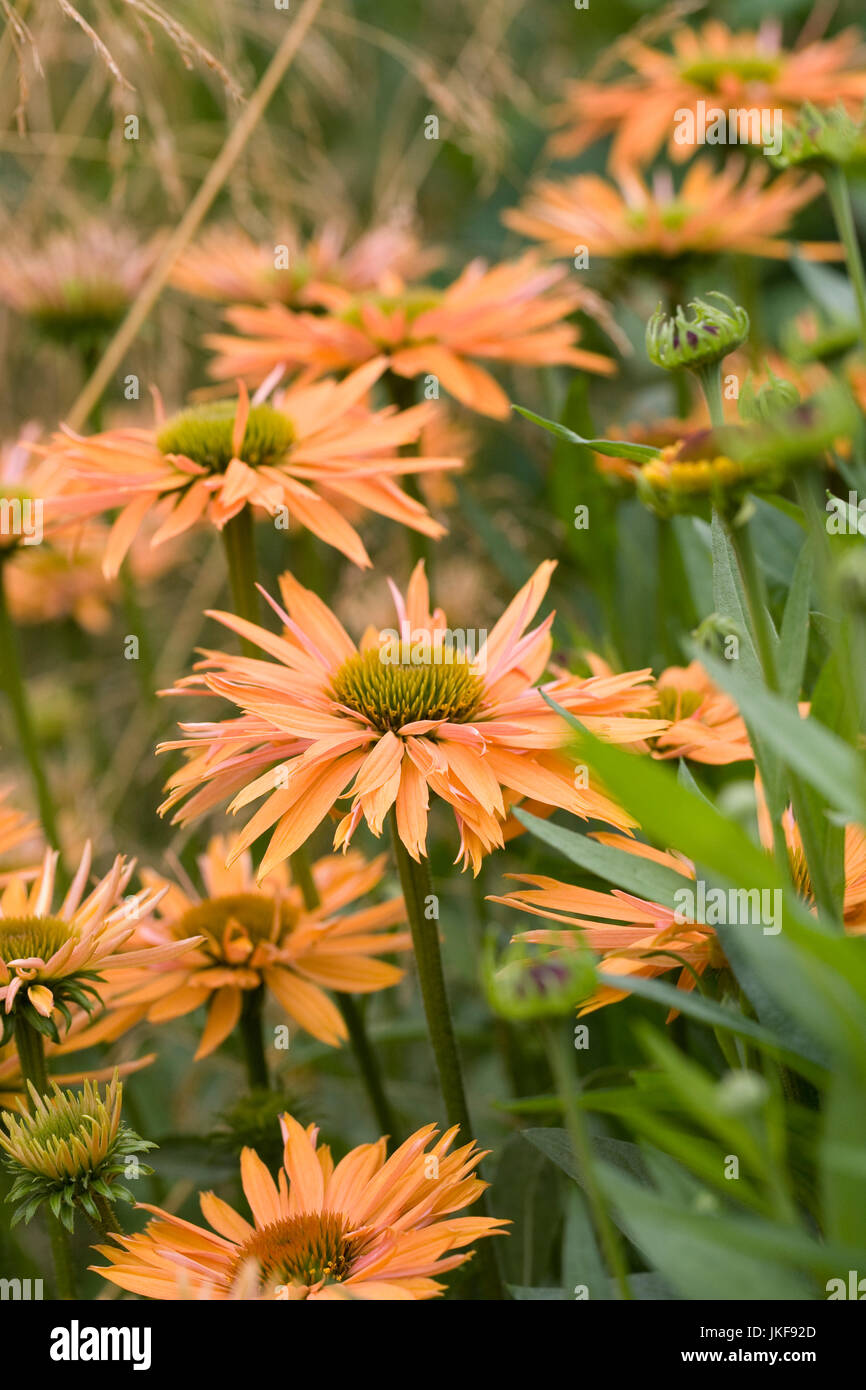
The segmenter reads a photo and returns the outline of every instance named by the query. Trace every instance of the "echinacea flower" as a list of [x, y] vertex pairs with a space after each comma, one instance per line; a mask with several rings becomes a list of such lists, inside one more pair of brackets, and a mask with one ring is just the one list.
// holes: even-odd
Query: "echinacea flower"
[[[577, 81], [570, 84], [554, 118], [561, 128], [550, 138], [549, 149], [554, 156], [570, 158], [604, 136], [614, 134], [609, 163], [615, 171], [648, 165], [664, 145], [670, 157], [681, 163], [696, 151], [686, 116], [692, 117], [696, 136], [701, 110], [711, 123], [710, 111], [781, 112], [787, 119], [808, 101], [819, 107], [840, 103], [853, 110], [866, 98], [866, 49], [858, 32], [851, 28], [828, 39], [811, 38], [789, 49], [783, 47], [780, 21], [766, 20], [758, 30], [734, 32], [720, 20], [710, 19], [699, 28], [683, 25], [672, 34], [670, 53], [627, 36], [618, 42], [618, 52], [631, 70], [619, 81]], [[762, 146], [768, 143], [764, 128], [738, 121], [735, 140]]]
[[[515, 942], [553, 947], [573, 953], [576, 942], [600, 956], [599, 967], [605, 975], [622, 978], [623, 989], [601, 984], [584, 1000], [579, 1011], [582, 1015], [627, 996], [629, 975], [653, 978], [678, 968], [677, 987], [690, 992], [707, 967], [722, 968], [726, 961], [714, 928], [693, 920], [682, 920], [687, 915], [621, 890], [599, 891], [537, 875], [513, 874], [506, 876], [522, 885], [502, 896], [491, 895], [491, 901], [562, 924], [560, 929], [541, 928], [515, 935]], [[648, 859], [681, 875], [686, 886], [696, 878], [692, 864], [679, 854], [657, 850], [638, 841], [616, 834], [600, 833], [594, 837], [602, 843]]]
[[608, 375], [616, 369], [612, 359], [578, 348], [578, 329], [565, 321], [569, 314], [592, 303], [579, 285], [563, 283], [568, 272], [562, 267], [540, 266], [533, 254], [489, 268], [482, 261], [472, 261], [446, 290], [412, 286], [388, 293], [334, 294], [327, 314], [298, 313], [282, 305], [232, 307], [226, 317], [239, 336], [215, 335], [207, 341], [219, 352], [211, 373], [219, 379], [244, 379], [258, 384], [277, 368], [303, 368], [306, 373], [342, 372], [384, 355], [391, 371], [407, 379], [431, 375], [460, 402], [481, 413], [503, 419], [509, 411], [508, 396], [476, 359], [536, 366], [559, 364]]
[[0, 1132], [0, 1146], [6, 1154], [6, 1166], [15, 1179], [5, 1201], [16, 1204], [12, 1225], [23, 1219], [26, 1224], [44, 1203], [69, 1230], [73, 1230], [76, 1211], [80, 1207], [98, 1227], [104, 1218], [104, 1207], [119, 1200], [134, 1203], [133, 1195], [117, 1178], [128, 1176], [132, 1162], [139, 1176], [148, 1176], [153, 1170], [139, 1161], [138, 1155], [155, 1147], [121, 1122], [122, 1088], [116, 1072], [102, 1095], [98, 1085], [86, 1079], [80, 1091], [64, 1091], [54, 1083], [50, 1093], [43, 1096], [30, 1084], [33, 1113], [16, 1117], [8, 1112], [1, 1117], [7, 1133]]
[[54, 887], [58, 854], [47, 850], [42, 865], [31, 884], [23, 873], [9, 876], [0, 894], [0, 999], [3, 1003], [1, 1043], [5, 1041], [18, 1016], [56, 1043], [59, 1039], [57, 1016], [70, 1023], [69, 1004], [92, 1010], [106, 973], [150, 960], [172, 958], [196, 943], [197, 938], [131, 951], [121, 951], [144, 914], [151, 911], [157, 898], [147, 890], [122, 899], [136, 864], [118, 855], [111, 869], [85, 897], [91, 866], [90, 843], [85, 846], [76, 874], [59, 908], [54, 906]]
[[264, 986], [292, 1020], [321, 1041], [336, 1047], [348, 1036], [343, 1018], [326, 990], [367, 994], [396, 984], [404, 971], [376, 956], [409, 948], [410, 934], [391, 930], [406, 919], [401, 897], [348, 912], [348, 906], [377, 888], [385, 873], [385, 856], [367, 863], [359, 853], [322, 858], [311, 867], [320, 903], [315, 909], [306, 909], [301, 888], [292, 881], [286, 865], [279, 865], [257, 885], [249, 851], [234, 858], [235, 838], [214, 837], [198, 863], [204, 892], [200, 895], [145, 870], [141, 876], [149, 891], [162, 893], [149, 921], [141, 927], [134, 941], [144, 946], [159, 946], [192, 939], [200, 941], [169, 960], [157, 959], [152, 969], [148, 961], [126, 975], [118, 1001], [126, 1005], [143, 1004], [152, 1023], [184, 1016], [206, 1004], [207, 1018], [195, 1060], [211, 1054], [237, 1026], [246, 993]]
[[[657, 759], [683, 758], [706, 765], [725, 765], [733, 762], [753, 760], [753, 753], [745, 724], [734, 701], [714, 684], [699, 661], [692, 661], [686, 667], [670, 666], [656, 678], [656, 700], [653, 713], [670, 722], [662, 733], [647, 742], [646, 748]], [[587, 652], [586, 660], [594, 676], [610, 674], [610, 666], [595, 654]]]
[[155, 1216], [141, 1235], [112, 1235], [116, 1244], [95, 1247], [110, 1264], [91, 1268], [117, 1287], [153, 1299], [207, 1298], [220, 1301], [234, 1296], [242, 1273], [251, 1298], [296, 1301], [348, 1300], [409, 1301], [433, 1298], [444, 1290], [439, 1277], [472, 1258], [465, 1248], [478, 1239], [499, 1232], [507, 1222], [479, 1215], [459, 1216], [453, 1214], [477, 1200], [487, 1185], [472, 1173], [485, 1154], [471, 1142], [449, 1153], [458, 1129], [450, 1129], [438, 1139], [435, 1125], [423, 1126], [387, 1158], [385, 1139], [356, 1147], [335, 1165], [327, 1145], [318, 1145], [318, 1127], [304, 1128], [288, 1113], [281, 1120], [285, 1149], [278, 1184], [255, 1152], [247, 1147], [241, 1155], [241, 1180], [252, 1217], [251, 1222], [211, 1192], [201, 1193], [200, 1205], [211, 1231], [148, 1204], [139, 1204]]
[[242, 383], [237, 398], [193, 407], [165, 420], [161, 411], [154, 428], [122, 428], [84, 438], [64, 429], [44, 449], [58, 482], [49, 504], [53, 513], [69, 517], [122, 508], [112, 528], [104, 559], [105, 574], [115, 575], [137, 531], [154, 507], [163, 518], [150, 543], [155, 546], [206, 520], [221, 529], [247, 505], [304, 527], [362, 567], [371, 564], [360, 538], [339, 509], [342, 503], [358, 504], [436, 539], [445, 529], [397, 485], [401, 475], [461, 466], [459, 459], [398, 456], [399, 447], [415, 442], [436, 404], [426, 403], [399, 413], [392, 406], [373, 412], [363, 402], [386, 365], [381, 357], [366, 364], [344, 380], [292, 386], [270, 404], [254, 398], [252, 404]]
[[345, 229], [331, 220], [306, 241], [295, 229], [278, 228], [264, 245], [233, 225], [209, 227], [198, 242], [183, 251], [172, 268], [171, 283], [185, 293], [222, 303], [267, 304], [277, 302], [300, 307], [328, 303], [335, 287], [342, 291], [358, 292], [379, 287], [396, 276], [411, 281], [425, 274], [439, 262], [437, 250], [422, 250], [412, 230], [393, 221], [373, 227], [348, 244]]
[[629, 169], [612, 182], [596, 174], [582, 174], [558, 183], [546, 179], [535, 184], [519, 208], [507, 210], [502, 217], [509, 228], [543, 243], [554, 255], [572, 258], [579, 246], [586, 246], [592, 261], [610, 259], [646, 266], [691, 255], [704, 256], [736, 253], [786, 260], [794, 253], [810, 260], [837, 260], [844, 254], [838, 243], [793, 243], [784, 237], [796, 212], [821, 192], [820, 178], [783, 177], [768, 183], [769, 171], [765, 164], [753, 164], [746, 174], [742, 160], [733, 156], [722, 169], [714, 169], [708, 160], [696, 159], [677, 190], [668, 171], [655, 171], [650, 185], [635, 171]]
[[[666, 723], [638, 717], [654, 699], [644, 671], [604, 678], [563, 677], [537, 688], [550, 656], [552, 615], [527, 632], [548, 588], [554, 562], [543, 563], [477, 645], [447, 628], [444, 612], [432, 609], [423, 564], [418, 562], [404, 597], [392, 586], [399, 628], [367, 631], [358, 649], [326, 604], [287, 573], [279, 581], [285, 609], [271, 601], [286, 630], [282, 637], [225, 612], [210, 615], [274, 658], [271, 662], [214, 653], [178, 689], [205, 688], [233, 702], [258, 731], [257, 746], [233, 750], [225, 743], [225, 771], [212, 774], [208, 800], [220, 786], [236, 789], [246, 759], [254, 776], [232, 801], [232, 811], [268, 797], [236, 840], [236, 856], [267, 830], [274, 829], [258, 875], [260, 879], [299, 848], [342, 797], [352, 804], [335, 831], [335, 848], [347, 846], [362, 819], [377, 837], [392, 806], [401, 842], [415, 861], [425, 856], [430, 791], [452, 806], [462, 839], [458, 856], [478, 873], [483, 855], [502, 845], [507, 800], [524, 797], [626, 828], [633, 821], [593, 785], [582, 786], [561, 747], [567, 737], [566, 725], [544, 700], [542, 689], [602, 737], [631, 743], [664, 730]], [[220, 725], [185, 726], [192, 736], [169, 747], [219, 749]], [[166, 810], [185, 797], [194, 784], [183, 770], [162, 809]], [[308, 739], [307, 747], [280, 760], [287, 739]]]
[[112, 227], [101, 221], [94, 221], [74, 230], [52, 233], [40, 244], [31, 246], [7, 244], [0, 253], [0, 299], [31, 322], [42, 335], [64, 345], [72, 341], [85, 349], [97, 348], [122, 320], [154, 263], [160, 245], [157, 238], [142, 245], [130, 230]]
[[[680, 853], [657, 850], [632, 838], [602, 831], [594, 837], [604, 844], [651, 860], [682, 876], [685, 892], [674, 909], [621, 890], [598, 891], [539, 875], [508, 875], [523, 885], [505, 895], [491, 897], [491, 901], [561, 924], [557, 929], [543, 928], [516, 935], [515, 941], [574, 951], [576, 938], [601, 958], [599, 969], [622, 982], [622, 987], [600, 984], [582, 1004], [582, 1014], [627, 997], [629, 977], [654, 978], [678, 969], [677, 988], [690, 992], [706, 970], [723, 971], [728, 964], [712, 919], [717, 908], [705, 891], [703, 911], [693, 863]], [[866, 833], [857, 825], [845, 827], [844, 863], [845, 875], [843, 918], [846, 933], [854, 935], [866, 934]], [[782, 819], [795, 888], [811, 909], [815, 903], [797, 824], [788, 808]], [[773, 846], [772, 826], [758, 785], [758, 818], [762, 844], [769, 853]]]

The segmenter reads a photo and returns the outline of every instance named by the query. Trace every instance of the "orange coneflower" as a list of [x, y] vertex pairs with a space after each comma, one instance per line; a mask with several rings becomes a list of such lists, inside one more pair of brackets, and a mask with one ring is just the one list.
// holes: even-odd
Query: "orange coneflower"
[[615, 183], [595, 174], [582, 174], [558, 184], [547, 179], [536, 184], [520, 207], [506, 211], [503, 219], [510, 228], [544, 243], [554, 254], [572, 258], [583, 244], [592, 258], [649, 262], [686, 256], [740, 253], [786, 260], [795, 252], [811, 260], [841, 259], [845, 253], [838, 243], [796, 243], [783, 239], [795, 213], [823, 189], [820, 177], [783, 176], [767, 183], [771, 172], [765, 164], [754, 164], [744, 176], [742, 159], [730, 158], [723, 170], [714, 170], [709, 160], [699, 159], [689, 168], [678, 191], [669, 173], [657, 170], [650, 186], [633, 170], [622, 172]]
[[[513, 940], [573, 950], [576, 931], [584, 945], [600, 956], [604, 973], [624, 978], [622, 990], [602, 984], [582, 1006], [583, 1014], [628, 996], [628, 976], [652, 978], [679, 968], [678, 987], [690, 991], [708, 966], [722, 967], [726, 961], [713, 928], [696, 921], [678, 921], [674, 910], [617, 889], [607, 892], [588, 889], [545, 876], [518, 874], [506, 876], [526, 886], [502, 896], [491, 896], [491, 901], [563, 924], [568, 930], [538, 929], [516, 935]], [[595, 837], [603, 843], [657, 862], [683, 876], [684, 886], [695, 880], [694, 866], [680, 854], [660, 851], [625, 836], [603, 833]]]
[[[299, 848], [340, 798], [351, 797], [351, 807], [337, 827], [334, 847], [347, 846], [362, 818], [377, 837], [392, 806], [401, 840], [416, 861], [425, 854], [430, 790], [452, 806], [462, 838], [459, 856], [477, 872], [484, 854], [501, 845], [507, 801], [522, 796], [627, 828], [633, 821], [595, 787], [576, 785], [575, 770], [561, 748], [568, 730], [536, 687], [550, 656], [552, 615], [526, 632], [543, 599], [555, 564], [543, 563], [477, 646], [447, 628], [442, 610], [432, 612], [423, 563], [416, 565], [405, 598], [392, 586], [399, 628], [365, 633], [359, 650], [325, 604], [287, 573], [279, 581], [285, 609], [270, 600], [287, 631], [281, 637], [226, 612], [211, 615], [276, 659], [270, 662], [213, 653], [180, 689], [205, 688], [234, 702], [251, 722], [241, 748], [232, 745], [233, 724], [223, 735], [219, 724], [187, 726], [192, 737], [168, 747], [206, 748], [205, 760], [224, 742], [224, 771], [211, 774], [208, 799], [237, 788], [246, 760], [251, 776], [232, 804], [234, 811], [268, 796], [236, 842], [237, 855], [265, 831], [275, 827], [260, 870], [261, 877]], [[655, 698], [645, 671], [598, 678], [562, 677], [542, 688], [603, 737], [630, 743], [663, 731], [667, 722], [639, 718]], [[172, 790], [163, 811], [182, 799], [194, 784], [186, 770], [168, 783]], [[285, 753], [286, 739], [309, 740], [303, 751]]]
[[[111, 622], [112, 609], [121, 594], [119, 584], [103, 574], [102, 563], [111, 529], [96, 518], [83, 525], [76, 525], [70, 536], [55, 535], [50, 542], [31, 547], [20, 546], [5, 567], [6, 597], [12, 622], [22, 626], [45, 623], [69, 618], [86, 632], [96, 634], [104, 632]], [[145, 521], [129, 552], [130, 572], [139, 586], [151, 583], [177, 563], [181, 541], [152, 549], [149, 536], [156, 528]]]
[[159, 959], [129, 973], [119, 1001], [126, 1005], [144, 1004], [151, 1022], [160, 1022], [186, 1015], [206, 1004], [207, 1020], [196, 1054], [196, 1061], [212, 1053], [229, 1035], [239, 1021], [244, 993], [264, 986], [298, 1025], [325, 1043], [336, 1047], [348, 1035], [341, 1015], [326, 990], [367, 993], [394, 985], [404, 971], [376, 956], [410, 947], [410, 934], [390, 930], [406, 919], [401, 897], [348, 913], [346, 907], [377, 887], [386, 871], [384, 855], [368, 863], [359, 853], [322, 858], [311, 868], [320, 903], [314, 910], [306, 908], [300, 887], [292, 882], [286, 866], [281, 864], [257, 885], [248, 851], [225, 867], [235, 848], [235, 838], [213, 837], [198, 864], [205, 893], [199, 895], [191, 884], [185, 889], [149, 871], [141, 874], [148, 890], [165, 892], [149, 921], [137, 932], [136, 944], [157, 946], [195, 937], [200, 942], [167, 961]]
[[223, 303], [311, 305], [328, 304], [335, 287], [352, 293], [386, 286], [394, 276], [413, 281], [437, 266], [440, 256], [436, 250], [422, 250], [411, 228], [389, 222], [370, 229], [348, 245], [345, 228], [331, 221], [306, 242], [295, 229], [278, 229], [265, 245], [232, 225], [208, 228], [198, 243], [185, 250], [172, 268], [171, 283], [189, 294]]
[[[677, 987], [690, 992], [707, 969], [720, 970], [726, 967], [726, 959], [714, 926], [702, 922], [685, 906], [676, 910], [617, 889], [603, 893], [537, 875], [508, 875], [527, 886], [490, 900], [562, 924], [567, 930], [539, 929], [517, 935], [516, 940], [573, 950], [575, 932], [579, 932], [584, 944], [601, 956], [604, 973], [622, 978], [623, 988], [601, 985], [582, 1007], [583, 1014], [628, 996], [628, 976], [653, 978], [679, 968]], [[848, 825], [845, 831], [845, 882], [843, 916], [846, 933], [857, 935], [866, 934], [866, 834], [860, 826]], [[660, 851], [627, 837], [602, 832], [594, 837], [607, 845], [650, 859], [683, 876], [684, 887], [696, 880], [694, 864], [680, 853]], [[805, 862], [799, 830], [789, 808], [784, 814], [783, 827], [795, 883], [804, 901], [812, 908], [814, 897]], [[758, 785], [758, 814], [762, 845], [772, 851], [772, 826]]]
[[677, 115], [686, 110], [697, 114], [699, 101], [722, 110], [781, 110], [787, 118], [808, 101], [819, 107], [843, 102], [852, 111], [866, 98], [866, 53], [860, 35], [851, 28], [829, 39], [814, 39], [790, 50], [783, 49], [780, 22], [769, 19], [756, 31], [733, 32], [721, 21], [709, 20], [697, 30], [684, 25], [672, 35], [672, 54], [626, 37], [618, 50], [632, 71], [619, 82], [576, 81], [569, 85], [564, 101], [554, 115], [561, 128], [550, 140], [551, 154], [569, 158], [606, 135], [614, 134], [609, 164], [616, 169], [649, 164], [664, 145], [672, 158], [682, 161], [694, 153], [694, 146], [676, 141]]
[[111, 869], [85, 897], [91, 866], [91, 850], [88, 842], [69, 890], [58, 908], [53, 907], [57, 852], [48, 850], [32, 885], [27, 874], [8, 875], [0, 896], [0, 999], [3, 1003], [1, 1042], [19, 1015], [41, 1031], [60, 1041], [56, 1023], [60, 1016], [69, 1024], [69, 1002], [90, 1009], [99, 998], [104, 973], [113, 970], [176, 955], [195, 943], [196, 938], [130, 951], [118, 950], [130, 939], [142, 915], [153, 909], [156, 897], [150, 890], [122, 899], [136, 864], [118, 855]]
[[44, 336], [65, 345], [71, 340], [87, 346], [97, 345], [119, 325], [153, 265], [160, 245], [158, 237], [142, 244], [131, 231], [94, 220], [74, 230], [54, 232], [37, 245], [7, 244], [0, 253], [0, 299], [21, 315], [27, 317]]
[[[754, 759], [745, 724], [734, 701], [713, 683], [699, 661], [693, 661], [684, 667], [674, 666], [666, 668], [656, 679], [656, 700], [652, 712], [669, 722], [667, 729], [647, 743], [646, 748], [658, 759], [686, 758], [703, 764], [720, 765]], [[586, 661], [594, 675], [610, 675], [610, 666], [594, 653], [586, 653]]]
[[[202, 1298], [220, 1300], [236, 1297], [239, 1280], [246, 1286], [246, 1297], [286, 1300], [420, 1300], [434, 1297], [444, 1290], [437, 1278], [471, 1258], [465, 1247], [500, 1230], [507, 1222], [478, 1215], [458, 1217], [453, 1214], [477, 1200], [487, 1185], [472, 1172], [484, 1155], [471, 1142], [449, 1153], [458, 1129], [452, 1128], [439, 1138], [434, 1124], [421, 1128], [387, 1158], [385, 1139], [354, 1148], [336, 1166], [326, 1145], [319, 1146], [317, 1126], [303, 1127], [288, 1113], [280, 1119], [285, 1146], [278, 1184], [253, 1149], [245, 1148], [241, 1156], [241, 1177], [252, 1223], [209, 1191], [200, 1195], [202, 1213], [211, 1231], [155, 1207], [139, 1204], [156, 1216], [142, 1234], [112, 1236], [118, 1244], [95, 1247], [109, 1267], [90, 1267], [118, 1287], [154, 1299]], [[245, 1277], [252, 1267], [255, 1280]]]
[[209, 340], [219, 354], [212, 367], [214, 377], [261, 381], [276, 368], [303, 368], [308, 372], [344, 371], [385, 353], [390, 370], [407, 379], [430, 374], [459, 401], [484, 414], [504, 419], [510, 406], [506, 394], [476, 359], [539, 366], [561, 364], [596, 372], [612, 373], [616, 365], [604, 356], [578, 348], [578, 329], [565, 321], [567, 315], [591, 303], [581, 286], [562, 284], [567, 272], [563, 267], [542, 267], [532, 253], [489, 269], [477, 259], [444, 291], [415, 286], [362, 295], [334, 291], [327, 315], [297, 312], [279, 304], [263, 308], [240, 306], [227, 311], [228, 320], [241, 336], [217, 335]]
[[176, 536], [205, 518], [221, 529], [247, 505], [300, 524], [362, 566], [371, 564], [358, 534], [337, 508], [345, 501], [361, 505], [437, 539], [445, 529], [397, 485], [401, 475], [461, 466], [459, 458], [397, 456], [399, 447], [415, 441], [436, 406], [430, 402], [399, 413], [393, 406], [373, 412], [363, 402], [386, 365], [383, 357], [366, 364], [344, 380], [292, 386], [269, 404], [255, 397], [252, 404], [242, 383], [239, 397], [192, 408], [165, 420], [160, 407], [154, 428], [124, 428], [84, 438], [64, 429], [44, 448], [58, 481], [50, 506], [53, 514], [72, 516], [123, 507], [114, 524], [104, 558], [105, 573], [115, 575], [144, 517], [158, 504], [167, 514], [150, 542], [154, 545]]

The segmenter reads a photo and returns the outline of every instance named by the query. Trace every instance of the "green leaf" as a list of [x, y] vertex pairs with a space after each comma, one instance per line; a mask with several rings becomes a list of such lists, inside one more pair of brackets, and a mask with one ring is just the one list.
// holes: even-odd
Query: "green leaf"
[[589, 1212], [582, 1192], [573, 1185], [568, 1192], [566, 1202], [566, 1212], [563, 1236], [563, 1286], [567, 1296], [574, 1297], [576, 1287], [584, 1286], [592, 1300], [606, 1300], [610, 1297], [609, 1282], [604, 1263], [598, 1248]]
[[808, 541], [802, 548], [796, 564], [783, 615], [780, 633], [779, 662], [779, 683], [782, 697], [793, 704], [799, 699], [809, 642], [809, 608], [813, 571], [813, 558], [811, 545]]
[[602, 844], [581, 833], [565, 829], [549, 821], [537, 817], [517, 807], [513, 813], [532, 835], [558, 851], [579, 867], [636, 895], [669, 907], [674, 905], [675, 895], [689, 880], [677, 871], [614, 847]]
[[621, 441], [601, 439], [587, 439], [557, 422], [546, 419], [523, 407], [512, 405], [513, 409], [526, 418], [559, 438], [580, 446], [586, 446], [597, 452], [610, 457], [623, 458], [642, 463], [658, 456], [658, 448]]
[[814, 718], [802, 719], [796, 708], [771, 691], [754, 687], [729, 663], [720, 661], [710, 654], [701, 652], [692, 644], [693, 655], [703, 662], [712, 679], [735, 699], [743, 715], [759, 732], [762, 738], [786, 764], [822, 793], [830, 805], [849, 820], [866, 821], [866, 783], [862, 762], [855, 750]]

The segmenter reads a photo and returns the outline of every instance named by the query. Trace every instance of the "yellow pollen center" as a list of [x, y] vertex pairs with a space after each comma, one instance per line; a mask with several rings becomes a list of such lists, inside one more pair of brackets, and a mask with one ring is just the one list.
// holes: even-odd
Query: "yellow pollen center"
[[[157, 436], [157, 446], [161, 453], [183, 455], [212, 472], [225, 472], [234, 455], [232, 440], [238, 404], [234, 399], [182, 411], [167, 422]], [[250, 408], [243, 439], [238, 455], [250, 468], [278, 465], [283, 460], [293, 442], [294, 432], [290, 419], [269, 405], [261, 404]]]
[[204, 900], [186, 911], [177, 924], [178, 938], [202, 934], [206, 939], [204, 949], [221, 963], [224, 959], [225, 932], [230, 920], [240, 925], [254, 946], [265, 941], [281, 941], [296, 925], [298, 914], [288, 903], [263, 895], [251, 893], [239, 893]]
[[407, 723], [426, 720], [468, 723], [479, 714], [484, 698], [484, 684], [464, 658], [455, 652], [440, 652], [442, 660], [413, 664], [387, 661], [379, 650], [370, 650], [349, 658], [334, 675], [330, 694], [335, 701], [367, 719], [380, 731], [397, 731]]
[[347, 1219], [340, 1213], [307, 1213], [273, 1223], [254, 1233], [238, 1250], [230, 1276], [233, 1280], [248, 1260], [253, 1259], [258, 1263], [263, 1287], [269, 1291], [280, 1285], [309, 1287], [322, 1283], [340, 1283], [351, 1274], [353, 1264], [363, 1249], [363, 1238], [347, 1236]]
[[6, 962], [30, 958], [38, 958], [47, 962], [50, 957], [69, 941], [72, 931], [69, 923], [59, 918], [32, 916], [0, 920], [0, 959]]

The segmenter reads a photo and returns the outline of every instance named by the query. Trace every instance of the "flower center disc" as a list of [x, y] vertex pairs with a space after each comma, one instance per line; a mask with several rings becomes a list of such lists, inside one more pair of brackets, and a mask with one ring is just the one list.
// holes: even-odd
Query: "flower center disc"
[[270, 1224], [250, 1237], [238, 1251], [231, 1277], [236, 1277], [244, 1263], [252, 1258], [258, 1262], [263, 1286], [270, 1288], [280, 1285], [311, 1286], [321, 1282], [336, 1283], [347, 1278], [362, 1248], [362, 1240], [346, 1236], [346, 1221], [343, 1214], [326, 1213], [306, 1214]]
[[455, 653], [443, 654], [443, 661], [420, 664], [389, 663], [377, 649], [350, 657], [338, 670], [333, 679], [331, 693], [334, 700], [368, 719], [377, 729], [397, 731], [405, 724], [422, 720], [430, 720], [466, 723], [476, 717], [482, 705], [484, 691], [482, 682], [466, 661]]
[[34, 917], [0, 919], [0, 960], [9, 961], [36, 957], [47, 962], [70, 938], [70, 924], [60, 918]]
[[703, 57], [681, 68], [680, 75], [684, 80], [704, 89], [719, 92], [726, 76], [733, 76], [742, 83], [761, 82], [770, 83], [777, 79], [779, 72], [779, 62], [771, 58], [759, 55], [748, 55], [741, 57]]
[[672, 687], [664, 687], [658, 691], [657, 706], [658, 718], [674, 721], [688, 719], [699, 709], [705, 698], [701, 693], [688, 690], [682, 691]]
[[[157, 448], [164, 454], [179, 454], [191, 459], [212, 472], [225, 472], [234, 455], [232, 438], [238, 401], [230, 400], [185, 410], [169, 420], [157, 436]], [[294, 433], [290, 419], [269, 405], [261, 404], [250, 408], [240, 454], [243, 461], [253, 468], [275, 465], [282, 461], [292, 444]]]
[[224, 932], [230, 918], [239, 923], [254, 943], [273, 939], [275, 912], [279, 911], [279, 926], [275, 939], [280, 939], [296, 925], [297, 915], [288, 904], [280, 902], [278, 909], [274, 899], [251, 893], [242, 893], [208, 899], [188, 909], [180, 919], [177, 929], [178, 938], [200, 934], [209, 938], [208, 945], [220, 958]]

